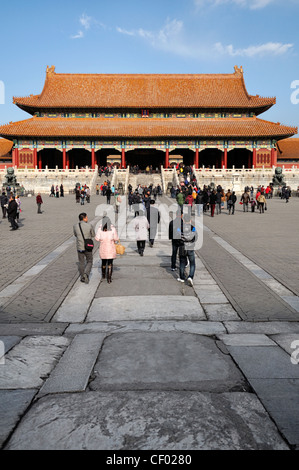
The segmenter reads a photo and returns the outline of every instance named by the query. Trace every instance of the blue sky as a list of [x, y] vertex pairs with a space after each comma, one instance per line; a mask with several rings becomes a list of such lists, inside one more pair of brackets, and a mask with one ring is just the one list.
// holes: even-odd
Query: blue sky
[[299, 0], [96, 0], [38, 0], [1, 2], [0, 30], [1, 44], [0, 89], [0, 124], [25, 119], [30, 116], [12, 104], [12, 97], [40, 93], [44, 85], [46, 66], [56, 65], [56, 73], [232, 73], [234, 65], [243, 66], [247, 89], [250, 94], [264, 96], [276, 96], [277, 104], [263, 114], [262, 118], [287, 125], [299, 126], [299, 36], [298, 32]]

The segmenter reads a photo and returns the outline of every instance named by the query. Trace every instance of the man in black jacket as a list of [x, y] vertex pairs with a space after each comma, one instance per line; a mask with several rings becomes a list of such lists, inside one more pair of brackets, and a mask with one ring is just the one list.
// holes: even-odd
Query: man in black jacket
[[6, 205], [7, 207], [8, 202], [8, 198], [5, 192], [3, 191], [0, 200], [1, 198], [1, 204], [2, 214], [3, 214], [2, 218], [6, 218], [7, 209]]
[[171, 266], [171, 270], [174, 271], [176, 270], [176, 263], [177, 255], [179, 248], [179, 247], [184, 245], [183, 240], [182, 242], [181, 237], [183, 226], [182, 215], [183, 215], [180, 209], [176, 212], [176, 218], [169, 223], [169, 239], [172, 240], [172, 247]]
[[11, 195], [8, 206], [7, 212], [8, 216], [8, 220], [11, 225], [11, 230], [17, 230], [19, 227], [16, 221], [18, 205], [16, 201], [15, 200], [15, 196]]
[[154, 208], [155, 200], [150, 200], [150, 206], [148, 211], [147, 209], [147, 218], [150, 225], [149, 232], [149, 243], [150, 247], [154, 247], [154, 241], [156, 236], [158, 225], [160, 222], [160, 214], [159, 210], [155, 207]]

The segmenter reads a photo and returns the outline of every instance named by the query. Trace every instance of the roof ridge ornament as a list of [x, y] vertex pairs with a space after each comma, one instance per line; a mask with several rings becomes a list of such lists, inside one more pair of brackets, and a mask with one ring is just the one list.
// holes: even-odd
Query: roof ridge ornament
[[53, 64], [51, 67], [47, 66], [46, 73], [49, 74], [54, 74], [55, 72], [55, 67]]
[[234, 71], [235, 71], [234, 73], [239, 76], [243, 75], [243, 68], [242, 66], [238, 67], [237, 65], [234, 66]]

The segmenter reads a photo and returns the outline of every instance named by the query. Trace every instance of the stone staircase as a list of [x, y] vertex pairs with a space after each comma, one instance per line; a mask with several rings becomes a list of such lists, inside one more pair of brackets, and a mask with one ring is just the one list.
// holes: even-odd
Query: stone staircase
[[128, 186], [130, 183], [134, 191], [140, 183], [141, 186], [147, 187], [151, 185], [155, 186], [159, 185], [163, 188], [161, 175], [160, 173], [146, 174], [144, 173], [140, 173], [136, 175], [134, 174], [130, 174], [129, 177], [128, 182]]

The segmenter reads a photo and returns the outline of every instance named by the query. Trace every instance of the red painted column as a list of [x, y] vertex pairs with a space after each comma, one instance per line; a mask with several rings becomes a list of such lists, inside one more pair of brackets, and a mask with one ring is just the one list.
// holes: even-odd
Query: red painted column
[[255, 169], [256, 168], [257, 160], [257, 152], [255, 147], [253, 150], [253, 154], [252, 167], [253, 165]]
[[169, 166], [169, 150], [167, 147], [165, 157], [165, 168], [167, 169]]
[[37, 166], [37, 150], [38, 149], [34, 148], [33, 153], [33, 167], [36, 168]]
[[62, 165], [63, 169], [66, 169], [66, 150], [67, 149], [63, 148], [63, 161]]
[[224, 149], [223, 164], [224, 168], [227, 169], [227, 155], [228, 151], [227, 153], [227, 148]]
[[70, 168], [70, 161], [68, 152], [66, 150], [66, 165], [69, 170]]
[[13, 168], [15, 166], [17, 166], [17, 159], [18, 161], [17, 155], [18, 149], [13, 149], [12, 154], [12, 164]]
[[92, 148], [91, 153], [91, 168], [94, 169], [95, 169], [95, 150], [96, 149]]
[[276, 166], [277, 166], [277, 150], [274, 148], [272, 148], [271, 151], [271, 167]]
[[41, 152], [38, 152], [38, 167], [41, 171], [42, 167], [42, 161]]
[[123, 148], [122, 148], [121, 163], [121, 168], [125, 169], [126, 167], [125, 153], [125, 149]]
[[194, 165], [195, 169], [198, 169], [199, 167], [199, 150], [197, 147], [195, 151]]

